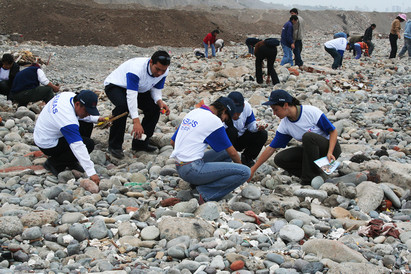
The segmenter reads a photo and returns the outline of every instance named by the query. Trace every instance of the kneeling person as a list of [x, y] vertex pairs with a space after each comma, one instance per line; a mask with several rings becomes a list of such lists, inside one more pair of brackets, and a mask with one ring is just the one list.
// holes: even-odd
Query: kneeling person
[[77, 95], [72, 92], [64, 92], [57, 95], [48, 102], [41, 112], [36, 123], [34, 130], [34, 142], [45, 155], [49, 156], [47, 160], [44, 164], [45, 168], [50, 171], [56, 176], [67, 167], [81, 171], [85, 171], [88, 176], [98, 185], [100, 180], [94, 168], [94, 164], [91, 160], [89, 154], [94, 148], [94, 141], [90, 138], [94, 122], [104, 121], [104, 117], [99, 117], [99, 113], [96, 107], [98, 98], [96, 94], [89, 90], [83, 90]]
[[258, 126], [251, 106], [247, 101], [244, 101], [243, 95], [239, 92], [232, 92], [227, 96], [233, 100], [236, 108], [232, 119], [233, 121], [232, 125], [229, 124], [226, 130], [231, 142], [237, 151], [243, 151], [241, 158], [242, 163], [250, 167], [254, 165], [254, 160], [258, 155], [267, 140], [268, 135], [264, 126]]
[[[234, 114], [234, 104], [232, 100], [226, 97], [221, 97], [209, 106], [203, 105], [199, 108], [193, 110], [188, 113], [173, 136], [171, 144], [175, 147], [170, 157], [176, 159], [176, 166], [178, 174], [182, 179], [195, 186], [204, 201], [217, 201], [221, 199], [246, 181], [250, 174], [250, 168], [241, 164], [240, 158], [236, 150], [232, 145], [225, 131], [223, 121], [229, 120]], [[204, 152], [209, 145], [212, 149]]]

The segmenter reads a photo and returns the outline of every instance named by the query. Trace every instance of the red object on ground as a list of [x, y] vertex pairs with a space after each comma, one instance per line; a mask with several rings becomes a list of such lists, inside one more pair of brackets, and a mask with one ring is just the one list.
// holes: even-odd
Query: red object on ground
[[230, 269], [234, 271], [239, 270], [243, 268], [244, 268], [245, 265], [243, 261], [239, 260], [238, 261], [234, 261], [230, 266]]

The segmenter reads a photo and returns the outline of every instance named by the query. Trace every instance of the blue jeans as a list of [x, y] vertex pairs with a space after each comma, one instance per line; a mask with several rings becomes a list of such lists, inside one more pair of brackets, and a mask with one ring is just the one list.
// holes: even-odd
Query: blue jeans
[[356, 55], [355, 59], [359, 59], [360, 58], [362, 54], [362, 50], [360, 45], [356, 43], [355, 45], [354, 43], [354, 47], [355, 49]]
[[[204, 42], [203, 43], [205, 50], [205, 57], [208, 58], [208, 44]], [[215, 57], [216, 55], [215, 45], [213, 44], [211, 44], [212, 56]]]
[[408, 38], [404, 37], [404, 45], [398, 55], [399, 57], [403, 57], [405, 54], [408, 49], [408, 56], [411, 57], [411, 38]]
[[284, 55], [281, 61], [280, 65], [285, 65], [283, 64], [290, 63], [292, 67], [293, 65], [293, 58], [292, 51], [291, 47], [286, 46], [285, 44], [281, 43], [281, 47], [282, 45]]
[[181, 166], [179, 165], [176, 166], [179, 176], [184, 180], [195, 186], [197, 190], [202, 196], [205, 201], [217, 201], [221, 199], [226, 195], [244, 183], [250, 176], [250, 168], [244, 165], [235, 163], [231, 163], [231, 160], [226, 151], [217, 152], [210, 150], [205, 153], [203, 158]]

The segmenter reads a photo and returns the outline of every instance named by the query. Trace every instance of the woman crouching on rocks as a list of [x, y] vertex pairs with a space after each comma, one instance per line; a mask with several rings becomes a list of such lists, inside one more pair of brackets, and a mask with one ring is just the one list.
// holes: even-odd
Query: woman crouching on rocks
[[250, 181], [257, 169], [272, 156], [275, 151], [279, 148], [285, 148], [292, 138], [303, 143], [300, 145], [283, 150], [276, 154], [274, 161], [277, 166], [283, 168], [291, 174], [301, 178], [303, 184], [307, 185], [311, 184], [311, 180], [323, 171], [313, 162], [322, 157], [326, 156], [329, 162], [335, 161], [341, 153], [341, 149], [337, 139], [337, 130], [332, 124], [321, 110], [316, 107], [307, 105], [301, 105], [299, 101], [284, 90], [276, 90], [271, 92], [270, 99], [262, 105], [270, 105], [274, 114], [282, 120], [277, 129], [275, 137], [268, 147], [264, 150], [254, 166], [251, 167], [251, 172]]

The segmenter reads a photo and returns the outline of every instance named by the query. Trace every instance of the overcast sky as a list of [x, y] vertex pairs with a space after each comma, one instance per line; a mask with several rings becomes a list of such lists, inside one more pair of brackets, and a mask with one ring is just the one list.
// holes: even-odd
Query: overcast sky
[[347, 0], [337, 1], [315, 0], [260, 0], [264, 2], [269, 2], [291, 6], [294, 4], [314, 6], [319, 5], [326, 6], [330, 6], [347, 10], [359, 10], [376, 11], [385, 12], [398, 11], [407, 12], [411, 11], [411, 1], [407, 0], [394, 0], [390, 1], [384, 0]]

